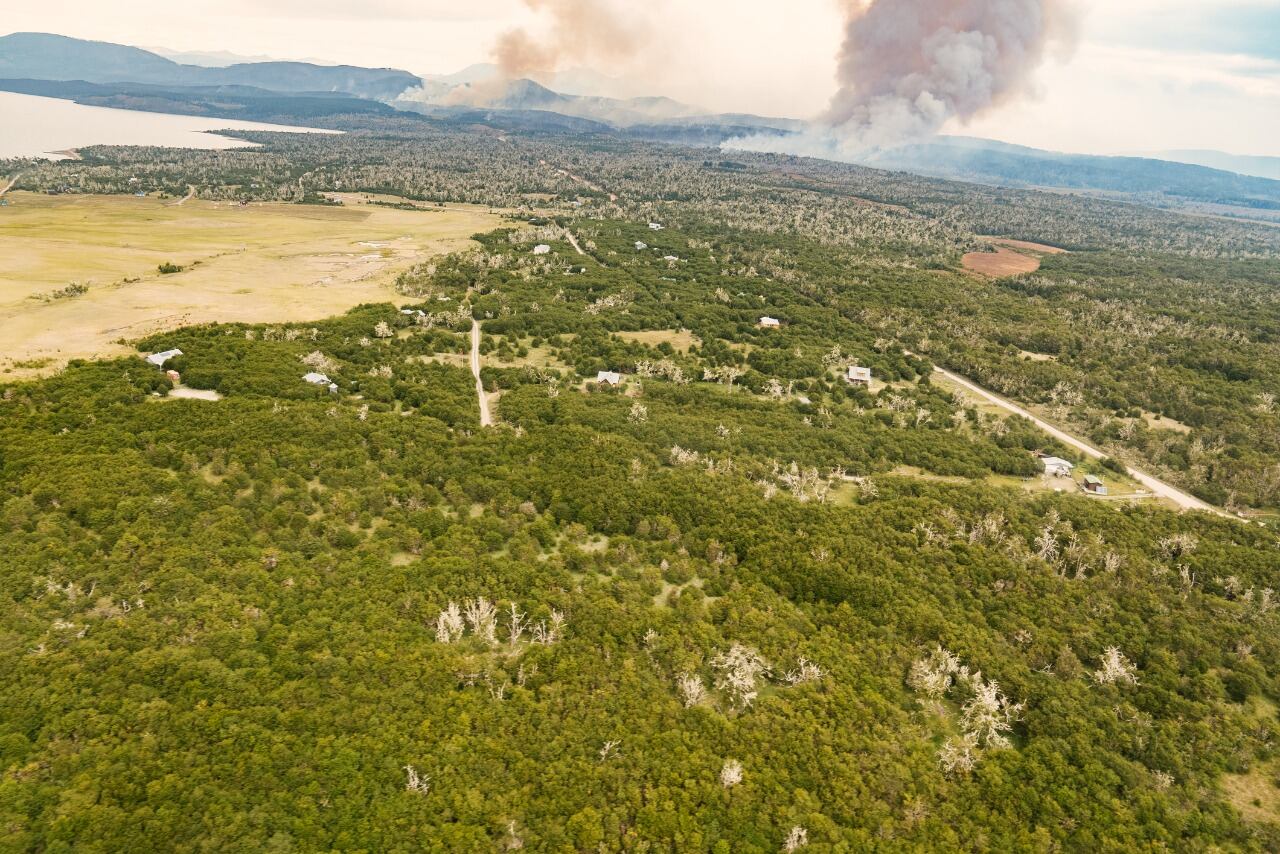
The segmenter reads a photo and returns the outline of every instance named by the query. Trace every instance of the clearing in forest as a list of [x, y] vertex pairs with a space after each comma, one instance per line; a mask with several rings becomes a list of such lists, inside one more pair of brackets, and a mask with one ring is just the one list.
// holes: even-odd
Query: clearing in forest
[[680, 330], [653, 330], [630, 332], [619, 332], [613, 333], [625, 341], [640, 343], [653, 346], [663, 343], [668, 343], [678, 352], [687, 353], [691, 347], [701, 343], [689, 330], [682, 329]]
[[1259, 765], [1246, 774], [1227, 774], [1222, 777], [1222, 786], [1228, 800], [1247, 821], [1280, 823], [1280, 765]]
[[1040, 268], [1042, 257], [1046, 255], [1064, 254], [1066, 250], [1046, 245], [1024, 241], [999, 238], [984, 238], [996, 246], [996, 252], [974, 252], [965, 254], [961, 260], [965, 269], [978, 274], [995, 278], [1024, 274], [1034, 272]]
[[[419, 212], [372, 205], [340, 206], [217, 203], [192, 199], [180, 207], [151, 196], [47, 196], [29, 193], [9, 193], [12, 204], [0, 210], [0, 238], [5, 248], [0, 280], [0, 370], [12, 378], [48, 373], [75, 358], [107, 357], [132, 352], [118, 342], [185, 325], [211, 322], [300, 323], [334, 316], [364, 302], [401, 301], [392, 288], [397, 272], [425, 258], [466, 248], [472, 235], [499, 227], [504, 218], [479, 208], [458, 206]], [[157, 267], [168, 262], [183, 268], [179, 273], [160, 274]]]

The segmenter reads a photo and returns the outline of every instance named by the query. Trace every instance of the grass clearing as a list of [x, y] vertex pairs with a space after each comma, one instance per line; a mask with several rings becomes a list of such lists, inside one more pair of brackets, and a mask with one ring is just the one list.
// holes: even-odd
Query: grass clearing
[[1191, 427], [1175, 419], [1162, 416], [1158, 414], [1144, 411], [1142, 417], [1149, 429], [1156, 430], [1168, 430], [1185, 435], [1189, 434], [1193, 431]]
[[700, 341], [690, 330], [650, 330], [634, 332], [616, 332], [615, 335], [625, 341], [644, 344], [650, 346], [666, 343], [678, 352], [687, 353], [692, 346], [700, 345]]
[[1220, 782], [1228, 800], [1247, 821], [1280, 823], [1280, 766], [1273, 763], [1267, 765], [1259, 765], [1246, 774], [1225, 774]]
[[[364, 302], [404, 301], [391, 289], [397, 272], [425, 258], [465, 248], [474, 234], [500, 227], [504, 218], [477, 207], [452, 206], [419, 213], [371, 205], [333, 207], [274, 204], [239, 205], [192, 200], [179, 207], [149, 196], [46, 196], [29, 193], [10, 193], [11, 205], [0, 211], [0, 233], [6, 252], [0, 274], [0, 371], [18, 379], [48, 373], [74, 358], [106, 357], [131, 352], [116, 342], [183, 325], [211, 322], [303, 322], [333, 316]], [[32, 297], [65, 288], [71, 281], [88, 285], [88, 291], [74, 298], [42, 303]], [[181, 272], [162, 276], [156, 267], [168, 261], [186, 268]], [[40, 368], [22, 366], [43, 361]]]

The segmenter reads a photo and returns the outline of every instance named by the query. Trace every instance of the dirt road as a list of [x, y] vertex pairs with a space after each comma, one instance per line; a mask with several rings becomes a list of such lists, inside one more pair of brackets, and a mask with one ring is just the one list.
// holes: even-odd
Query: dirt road
[[194, 185], [189, 185], [186, 195], [181, 198], [171, 205], [175, 207], [183, 205], [194, 197], [196, 193], [196, 189]]
[[568, 170], [551, 165], [545, 160], [539, 160], [539, 164], [543, 166], [548, 166], [560, 174], [596, 192], [606, 193], [611, 202], [615, 202], [619, 199], [615, 193], [608, 191], [591, 181]]
[[[1094, 459], [1101, 459], [1107, 456], [1104, 452], [1036, 416], [1024, 408], [954, 373], [935, 366], [935, 372], [985, 400], [1010, 412], [1028, 419], [1045, 432], [1067, 445]], [[1227, 518], [1236, 518], [1222, 510], [1139, 470], [1129, 467], [1129, 474], [1155, 495], [1173, 501], [1182, 509], [1208, 512]]]
[[481, 324], [473, 318], [471, 333], [471, 347], [470, 360], [471, 368], [475, 381], [479, 404], [481, 426], [485, 427], [492, 426], [493, 422], [488, 402], [483, 386], [480, 373], [481, 367], [480, 358]]
[[574, 234], [571, 232], [566, 231], [568, 241], [579, 255], [585, 255], [585, 253], [579, 244]]

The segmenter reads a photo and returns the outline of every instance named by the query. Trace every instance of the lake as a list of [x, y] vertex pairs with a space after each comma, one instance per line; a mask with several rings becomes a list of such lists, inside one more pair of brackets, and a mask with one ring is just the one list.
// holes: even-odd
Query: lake
[[214, 130], [249, 130], [328, 133], [332, 131], [227, 119], [165, 114], [82, 105], [66, 100], [6, 92], [0, 92], [0, 159], [20, 157], [63, 158], [68, 150], [94, 145], [160, 146], [199, 149], [223, 149], [252, 147], [252, 143], [207, 132]]

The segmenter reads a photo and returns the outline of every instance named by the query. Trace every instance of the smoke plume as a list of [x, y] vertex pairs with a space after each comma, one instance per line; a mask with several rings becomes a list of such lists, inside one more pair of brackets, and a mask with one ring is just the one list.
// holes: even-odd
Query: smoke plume
[[873, 0], [856, 4], [849, 9], [838, 69], [839, 88], [823, 121], [837, 136], [862, 148], [877, 148], [934, 134], [952, 117], [965, 121], [1026, 91], [1051, 44], [1070, 42], [1072, 17], [1064, 0]]
[[512, 29], [501, 36], [493, 51], [494, 57], [505, 77], [514, 78], [551, 74], [561, 68], [563, 60], [570, 58], [577, 64], [611, 65], [635, 57], [647, 39], [644, 23], [624, 11], [623, 0], [524, 0], [525, 4], [548, 19], [549, 31], [545, 37], [539, 38], [522, 29]]

